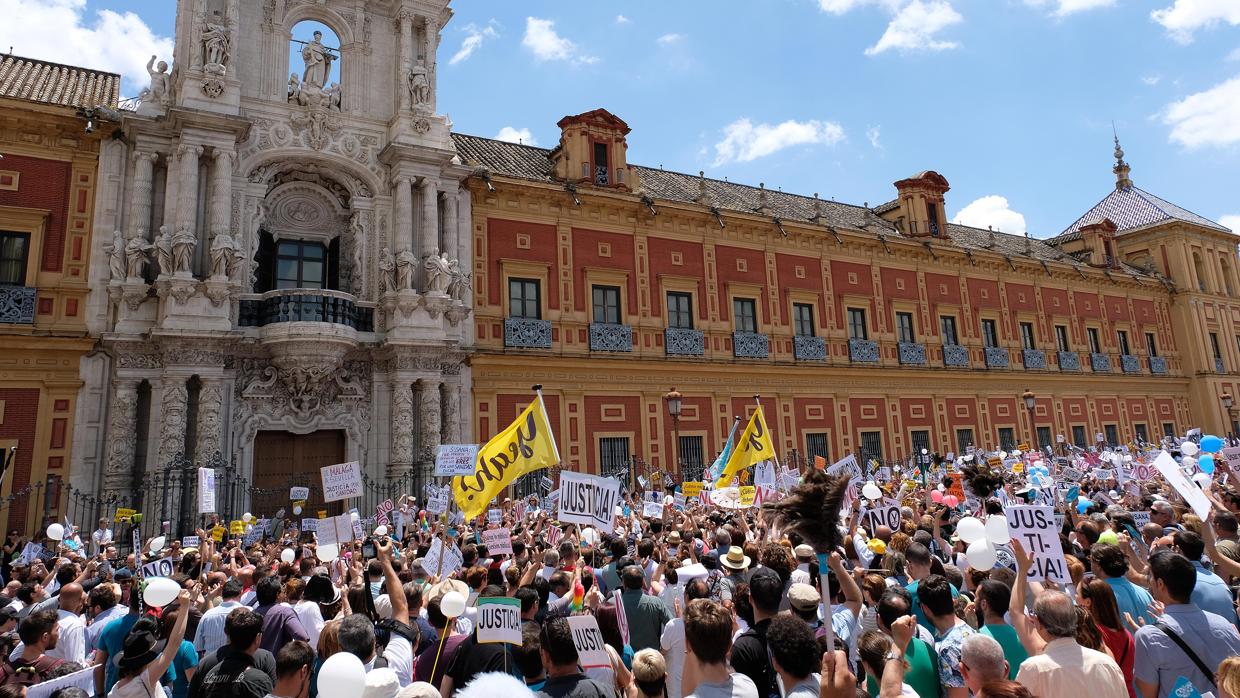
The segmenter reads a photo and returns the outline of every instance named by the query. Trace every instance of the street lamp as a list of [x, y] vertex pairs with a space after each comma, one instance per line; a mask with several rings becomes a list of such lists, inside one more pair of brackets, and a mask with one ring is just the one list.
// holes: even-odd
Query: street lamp
[[1040, 444], [1037, 443], [1037, 433], [1035, 419], [1036, 396], [1031, 390], [1026, 389], [1021, 396], [1029, 416], [1029, 423], [1031, 431], [1031, 436], [1030, 443], [1035, 448], [1040, 448]]
[[683, 478], [681, 467], [679, 460], [679, 420], [682, 410], [682, 394], [673, 387], [669, 392], [664, 395], [669, 415], [673, 420], [674, 440], [672, 452], [675, 472]]
[[1230, 427], [1234, 426], [1235, 420], [1233, 413], [1234, 398], [1228, 393], [1224, 393], [1220, 399], [1223, 406], [1228, 416], [1229, 426], [1228, 435], [1229, 439], [1233, 437], [1234, 430]]

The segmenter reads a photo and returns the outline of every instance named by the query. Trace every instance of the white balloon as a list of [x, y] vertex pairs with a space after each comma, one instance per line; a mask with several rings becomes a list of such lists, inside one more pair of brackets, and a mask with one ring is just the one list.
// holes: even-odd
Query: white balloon
[[51, 523], [47, 529], [47, 538], [54, 540], [63, 540], [65, 530], [62, 524], [56, 523]]
[[373, 532], [375, 536], [384, 536], [388, 535], [389, 531], [388, 527], [385, 525], [380, 525], [375, 528]]
[[969, 454], [965, 456], [964, 457], [964, 461], [968, 462], [972, 462], [974, 460], [974, 456], [973, 454]]
[[163, 536], [159, 536], [151, 540], [149, 547], [150, 551], [154, 553], [162, 550], [166, 543], [166, 538]]
[[358, 512], [354, 511], [350, 513], [350, 519], [355, 522], [360, 520], [360, 516]]
[[153, 577], [147, 579], [146, 586], [143, 592], [143, 599], [147, 605], [154, 607], [164, 607], [176, 599], [181, 589], [179, 585], [171, 579], [163, 577]]
[[287, 548], [281, 551], [280, 556], [281, 561], [285, 563], [292, 563], [297, 555], [294, 550]]
[[1209, 490], [1212, 484], [1212, 475], [1202, 472], [1201, 472], [1194, 475], [1192, 479], [1204, 490]]
[[302, 507], [296, 504], [293, 508], [293, 513], [296, 515], [300, 515], [302, 512]]
[[1008, 455], [1007, 451], [1000, 451], [998, 455], [1000, 459], [1005, 459], [1009, 456]]
[[318, 676], [318, 689], [323, 695], [335, 698], [360, 698], [364, 691], [366, 680], [366, 670], [360, 659], [354, 654], [347, 652], [336, 652], [321, 665]]
[[1190, 441], [1186, 441], [1181, 444], [1180, 450], [1183, 454], [1189, 456], [1195, 455], [1199, 450], [1199, 446], [1194, 442]]
[[246, 533], [248, 533], [252, 531], [254, 527], [253, 524], [246, 524], [245, 529], [244, 529]]
[[921, 450], [921, 454], [924, 455], [928, 455], [928, 449], [924, 448], [922, 449]]
[[989, 542], [983, 539], [975, 541], [968, 546], [966, 553], [966, 557], [971, 567], [982, 570], [989, 570], [993, 568], [997, 561], [997, 551]]
[[245, 512], [242, 517], [242, 521], [246, 523], [249, 523], [253, 518], [252, 514], [248, 512]]
[[985, 521], [985, 539], [994, 545], [1001, 545], [1010, 542], [1010, 536], [1006, 518], [1002, 515], [992, 515]]
[[450, 591], [445, 594], [441, 599], [441, 611], [447, 618], [454, 618], [458, 617], [464, 613], [466, 605], [466, 598], [458, 592]]
[[882, 490], [873, 482], [868, 482], [863, 487], [862, 494], [866, 499], [873, 500], [879, 500], [882, 496]]
[[985, 526], [981, 520], [971, 516], [962, 518], [957, 525], [957, 535], [968, 544], [972, 544], [977, 541], [986, 539], [986, 530]]
[[320, 561], [329, 563], [335, 560], [339, 557], [339, 550], [338, 545], [335, 544], [317, 545], [316, 555]]

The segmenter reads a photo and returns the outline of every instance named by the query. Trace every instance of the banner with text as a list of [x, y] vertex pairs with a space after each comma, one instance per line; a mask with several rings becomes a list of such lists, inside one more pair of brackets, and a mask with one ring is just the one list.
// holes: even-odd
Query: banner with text
[[363, 486], [360, 462], [354, 461], [321, 467], [322, 482], [325, 502], [331, 502], [363, 496]]
[[620, 499], [618, 480], [566, 471], [560, 473], [559, 510], [558, 519], [563, 522], [597, 526], [602, 532], [612, 533], [616, 506]]
[[1053, 507], [1032, 505], [1006, 506], [1005, 511], [1010, 537], [1020, 542], [1032, 561], [1028, 575], [1028, 580], [1039, 581], [1047, 579], [1066, 585], [1072, 583], [1059, 537], [1059, 532]]

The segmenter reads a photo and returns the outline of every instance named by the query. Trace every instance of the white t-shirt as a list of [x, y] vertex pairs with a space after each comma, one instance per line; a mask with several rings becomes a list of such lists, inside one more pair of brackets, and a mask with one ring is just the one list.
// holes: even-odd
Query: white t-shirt
[[693, 694], [685, 698], [758, 698], [758, 691], [752, 680], [743, 674], [732, 673], [726, 683], [709, 683], [703, 682], [699, 683]]
[[317, 648], [319, 636], [325, 624], [318, 602], [303, 600], [291, 606], [309, 637], [309, 643], [312, 648]]
[[685, 635], [683, 618], [673, 618], [665, 626], [661, 635], [660, 645], [667, 659], [667, 687], [668, 698], [681, 698], [681, 687], [685, 657]]
[[398, 634], [393, 632], [383, 654], [389, 668], [395, 672], [402, 688], [412, 683], [413, 649], [409, 640]]

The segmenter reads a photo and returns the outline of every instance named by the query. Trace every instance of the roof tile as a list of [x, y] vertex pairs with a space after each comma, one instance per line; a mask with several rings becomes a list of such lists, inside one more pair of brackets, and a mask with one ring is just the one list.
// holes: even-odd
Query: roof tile
[[58, 106], [77, 107], [91, 107], [102, 105], [115, 108], [119, 101], [121, 77], [117, 74], [3, 54], [0, 58], [0, 96]]

